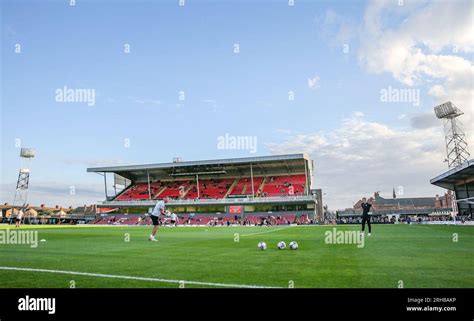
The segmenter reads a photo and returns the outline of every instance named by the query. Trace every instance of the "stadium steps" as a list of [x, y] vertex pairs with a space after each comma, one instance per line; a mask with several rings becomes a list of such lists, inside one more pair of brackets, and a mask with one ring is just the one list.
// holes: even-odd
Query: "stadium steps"
[[[251, 180], [245, 184], [243, 191], [243, 194], [251, 195], [253, 195], [249, 193], [252, 193], [252, 182]], [[254, 185], [254, 190], [255, 194], [258, 194], [259, 186], [261, 186], [261, 184], [259, 185]], [[258, 178], [254, 178], [254, 184], [256, 179]], [[265, 178], [264, 179], [265, 181]]]
[[185, 199], [187, 194], [188, 194], [188, 193], [195, 185], [193, 182], [192, 185], [191, 183], [187, 189], [185, 189], [185, 190], [183, 194], [183, 195], [180, 196], [179, 199]]
[[131, 184], [126, 187], [115, 196], [114, 200], [118, 200], [116, 199], [118, 198], [128, 191], [134, 184], [133, 183]]
[[159, 196], [159, 195], [163, 193], [167, 188], [165, 185], [158, 193], [154, 195], [153, 199], [157, 199]]
[[246, 193], [247, 188], [248, 184], [247, 182], [246, 182], [243, 187], [241, 194], [245, 195]]
[[239, 178], [235, 178], [234, 182], [232, 184], [225, 195], [224, 194], [224, 198], [225, 198], [229, 197], [227, 196], [230, 195], [235, 187], [239, 181], [240, 180]]
[[257, 192], [257, 196], [260, 197], [260, 196], [263, 191], [265, 184], [267, 180], [267, 177], [263, 177], [265, 178], [263, 179], [261, 184], [260, 184], [256, 190]]

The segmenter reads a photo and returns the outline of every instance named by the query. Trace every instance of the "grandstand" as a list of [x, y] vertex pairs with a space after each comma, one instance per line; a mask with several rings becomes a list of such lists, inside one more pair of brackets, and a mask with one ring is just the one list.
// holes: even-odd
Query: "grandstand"
[[[321, 190], [313, 188], [313, 162], [304, 154], [281, 155], [198, 161], [153, 164], [87, 168], [88, 172], [100, 174], [104, 177], [105, 201], [98, 203], [98, 207], [129, 209], [131, 213], [141, 208], [148, 209], [165, 197], [171, 198], [168, 207], [178, 214], [183, 222], [201, 219], [208, 222], [214, 217], [222, 224], [236, 217], [256, 222], [263, 216], [270, 216], [277, 223], [298, 221], [303, 218], [321, 222], [323, 218]], [[114, 195], [108, 195], [109, 188], [107, 178], [113, 174], [113, 183]]]

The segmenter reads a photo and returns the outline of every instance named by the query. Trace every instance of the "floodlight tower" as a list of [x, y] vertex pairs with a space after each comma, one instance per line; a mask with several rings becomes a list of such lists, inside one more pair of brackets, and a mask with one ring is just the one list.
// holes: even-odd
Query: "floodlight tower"
[[449, 101], [433, 108], [438, 119], [443, 119], [446, 144], [448, 168], [452, 168], [462, 164], [468, 160], [470, 155], [467, 148], [467, 143], [465, 139], [465, 134], [462, 129], [458, 117], [464, 114], [462, 111]]
[[21, 148], [20, 154], [21, 162], [21, 166], [19, 172], [16, 188], [15, 197], [14, 196], [13, 206], [18, 205], [23, 206], [27, 201], [28, 190], [29, 184], [30, 168], [31, 160], [35, 157], [35, 152], [33, 149], [25, 148]]

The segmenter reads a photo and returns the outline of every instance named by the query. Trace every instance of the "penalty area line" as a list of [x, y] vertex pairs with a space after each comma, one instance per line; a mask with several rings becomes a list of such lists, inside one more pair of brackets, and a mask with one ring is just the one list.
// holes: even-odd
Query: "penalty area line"
[[153, 278], [132, 276], [120, 275], [105, 274], [84, 272], [70, 271], [59, 270], [41, 269], [31, 268], [9, 267], [0, 266], [0, 270], [15, 271], [21, 271], [34, 272], [47, 273], [60, 274], [73, 275], [93, 277], [106, 278], [122, 279], [131, 280], [146, 281], [166, 283], [199, 285], [219, 287], [236, 288], [278, 288], [278, 287], [255, 285], [232, 284], [205, 282], [194, 281]]

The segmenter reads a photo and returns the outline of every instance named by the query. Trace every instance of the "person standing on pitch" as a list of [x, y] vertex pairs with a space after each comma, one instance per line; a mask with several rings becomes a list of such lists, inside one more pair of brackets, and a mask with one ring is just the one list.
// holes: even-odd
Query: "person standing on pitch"
[[369, 213], [372, 206], [372, 204], [368, 203], [365, 197], [361, 199], [363, 200], [362, 201], [361, 208], [363, 209], [362, 218], [362, 232], [366, 231], [365, 230], [365, 224], [367, 221], [368, 228], [368, 232], [367, 236], [371, 236], [371, 228], [370, 217]]
[[173, 226], [176, 227], [178, 226], [178, 222], [179, 222], [178, 216], [174, 213], [171, 214], [170, 225], [171, 229]]
[[158, 229], [159, 221], [159, 216], [162, 215], [166, 215], [165, 204], [169, 201], [169, 197], [165, 197], [162, 201], [158, 201], [153, 210], [150, 216], [152, 220], [153, 228], [152, 232], [149, 237], [150, 242], [151, 241], [157, 241], [155, 237], [156, 234]]
[[18, 228], [19, 228], [22, 222], [22, 221], [24, 214], [24, 207], [23, 207], [19, 209], [17, 215], [16, 214], [15, 224], [16, 222], [15, 227]]

